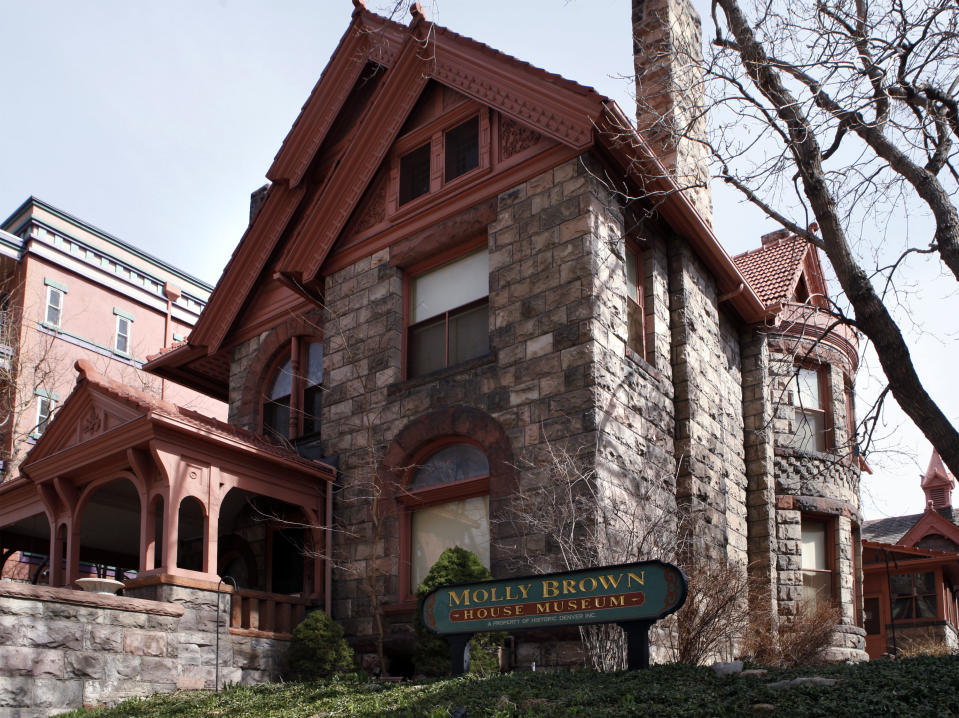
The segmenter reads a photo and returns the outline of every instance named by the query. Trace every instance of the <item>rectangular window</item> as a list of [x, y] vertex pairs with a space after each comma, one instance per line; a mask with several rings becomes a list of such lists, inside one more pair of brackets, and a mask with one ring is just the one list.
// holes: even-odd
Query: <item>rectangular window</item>
[[428, 193], [430, 188], [430, 161], [431, 145], [427, 143], [400, 158], [400, 170], [399, 205], [404, 204], [418, 197]]
[[857, 439], [855, 405], [855, 397], [853, 388], [847, 379], [844, 383], [845, 409], [845, 414], [847, 434], [847, 442], [852, 456], [859, 456], [859, 449]]
[[123, 316], [118, 315], [117, 318], [115, 342], [115, 351], [125, 354], [129, 352], [131, 327], [131, 323], [129, 319]]
[[936, 583], [934, 572], [923, 572], [894, 575], [890, 577], [891, 588], [893, 596], [893, 620], [932, 618], [936, 618], [937, 614]]
[[627, 294], [627, 324], [628, 344], [631, 350], [645, 359], [645, 349], [644, 294], [642, 280], [643, 275], [642, 258], [641, 253], [628, 243], [625, 248], [625, 270]]
[[445, 133], [445, 181], [449, 181], [479, 166], [479, 117], [475, 116]]
[[42, 435], [49, 423], [55, 406], [55, 401], [51, 398], [47, 396], [37, 396], [37, 422], [34, 434], [38, 435]]
[[822, 370], [803, 367], [798, 367], [790, 385], [789, 395], [792, 406], [792, 433], [785, 443], [794, 448], [806, 451], [826, 451], [828, 447], [827, 440], [827, 425], [823, 387], [824, 379]]
[[801, 525], [801, 565], [803, 580], [803, 600], [811, 605], [815, 605], [823, 601], [831, 602], [834, 595], [834, 543], [832, 533], [833, 521], [810, 519], [803, 517]]
[[488, 250], [484, 249], [415, 277], [411, 280], [410, 293], [408, 345], [408, 377], [418, 376], [486, 354], [489, 350], [489, 263]]
[[60, 327], [61, 321], [63, 302], [63, 291], [53, 286], [47, 286], [47, 297], [45, 319], [46, 323], [56, 327]]

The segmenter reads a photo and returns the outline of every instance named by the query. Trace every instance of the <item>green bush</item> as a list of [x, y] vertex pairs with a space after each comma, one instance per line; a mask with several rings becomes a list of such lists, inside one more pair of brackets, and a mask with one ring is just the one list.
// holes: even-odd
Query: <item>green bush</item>
[[[414, 661], [417, 673], [429, 676], [449, 676], [451, 667], [450, 650], [446, 639], [429, 630], [422, 624], [421, 613], [422, 600], [432, 591], [442, 586], [483, 581], [492, 579], [491, 574], [475, 554], [460, 547], [453, 547], [444, 551], [434, 564], [416, 591], [418, 603], [414, 621], [417, 639]], [[498, 648], [503, 644], [505, 633], [481, 633], [474, 636], [470, 643], [470, 673], [490, 674], [498, 671]]]
[[289, 651], [289, 669], [293, 677], [300, 680], [312, 680], [327, 677], [335, 673], [353, 670], [353, 651], [343, 638], [344, 632], [341, 626], [335, 622], [322, 610], [315, 610], [307, 615], [305, 619], [293, 630]]

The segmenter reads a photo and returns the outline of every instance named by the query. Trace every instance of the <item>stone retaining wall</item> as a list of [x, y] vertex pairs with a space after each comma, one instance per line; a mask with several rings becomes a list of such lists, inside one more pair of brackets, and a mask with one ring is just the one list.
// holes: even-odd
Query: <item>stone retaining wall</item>
[[[214, 689], [216, 626], [216, 592], [172, 586], [144, 587], [133, 592], [149, 593], [154, 588], [168, 600], [159, 601], [127, 596], [113, 596], [2, 581], [0, 585], [0, 718], [40, 718], [87, 705], [113, 703], [126, 698], [179, 689]], [[275, 679], [283, 668], [286, 640], [231, 635], [228, 630], [229, 599], [222, 599], [220, 662], [220, 682], [256, 683]]]

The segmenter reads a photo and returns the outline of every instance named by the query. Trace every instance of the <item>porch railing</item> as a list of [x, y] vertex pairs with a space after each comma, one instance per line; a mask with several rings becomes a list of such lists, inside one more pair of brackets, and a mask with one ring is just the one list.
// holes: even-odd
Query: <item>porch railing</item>
[[301, 622], [306, 614], [307, 608], [315, 603], [315, 599], [311, 599], [272, 593], [243, 588], [232, 594], [230, 628], [234, 632], [250, 632], [274, 634], [290, 634], [293, 628]]

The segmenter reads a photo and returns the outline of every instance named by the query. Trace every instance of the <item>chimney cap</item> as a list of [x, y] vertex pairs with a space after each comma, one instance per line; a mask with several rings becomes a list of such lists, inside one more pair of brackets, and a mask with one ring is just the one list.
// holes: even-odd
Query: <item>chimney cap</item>
[[762, 235], [761, 238], [762, 246], [766, 246], [787, 238], [792, 234], [788, 229], [783, 228]]

